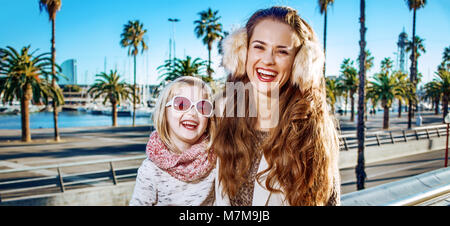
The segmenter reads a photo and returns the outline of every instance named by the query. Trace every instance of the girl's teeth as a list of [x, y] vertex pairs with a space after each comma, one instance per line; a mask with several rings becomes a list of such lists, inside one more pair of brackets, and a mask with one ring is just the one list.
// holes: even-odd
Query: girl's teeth
[[182, 126], [188, 129], [194, 129], [198, 126], [197, 125], [196, 123], [188, 122], [182, 122]]

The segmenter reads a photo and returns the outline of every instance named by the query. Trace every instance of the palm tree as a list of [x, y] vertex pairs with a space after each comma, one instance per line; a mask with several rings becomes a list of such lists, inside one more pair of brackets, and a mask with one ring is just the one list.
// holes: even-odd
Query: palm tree
[[436, 72], [437, 77], [432, 80], [435, 82], [438, 89], [442, 96], [443, 110], [443, 120], [448, 113], [448, 107], [450, 95], [450, 72], [446, 70], [438, 70], [440, 71]]
[[383, 129], [389, 129], [389, 109], [391, 106], [393, 101], [397, 98], [401, 98], [404, 94], [405, 90], [397, 83], [395, 76], [390, 75], [388, 72], [382, 72], [374, 76], [374, 81], [371, 81], [368, 92], [372, 94], [369, 95], [377, 99], [375, 102], [381, 101], [381, 104], [384, 110]]
[[376, 109], [376, 108], [378, 104], [378, 98], [376, 94], [372, 92], [369, 92], [370, 88], [369, 90], [370, 87], [366, 87], [368, 88], [366, 92], [366, 99], [371, 102], [372, 108], [372, 109], [375, 113]]
[[354, 104], [354, 95], [356, 92], [358, 88], [358, 82], [359, 84], [357, 69], [353, 67], [353, 61], [352, 61], [349, 58], [345, 59], [341, 65], [342, 81], [345, 88], [349, 94], [351, 102], [351, 116], [350, 121], [354, 121], [354, 111], [355, 113]]
[[148, 49], [148, 47], [144, 40], [144, 35], [146, 34], [147, 30], [143, 28], [143, 23], [140, 23], [138, 19], [134, 21], [128, 21], [128, 23], [124, 25], [123, 31], [121, 35], [121, 40], [120, 42], [121, 46], [125, 48], [128, 47], [128, 55], [133, 56], [134, 64], [134, 74], [133, 97], [133, 118], [132, 125], [135, 126], [136, 110], [136, 100], [137, 96], [136, 91], [137, 90], [136, 83], [136, 57], [139, 52], [139, 45], [142, 53]]
[[196, 57], [193, 61], [191, 56], [187, 56], [186, 59], [182, 59], [176, 58], [172, 64], [170, 60], [166, 60], [165, 63], [157, 68], [161, 73], [160, 78], [164, 78], [164, 81], [172, 81], [179, 77], [184, 76], [194, 76], [201, 77], [206, 82], [209, 78], [204, 76], [205, 67], [208, 63], [206, 61]]
[[210, 7], [208, 10], [199, 12], [200, 20], [193, 21], [196, 26], [194, 31], [198, 39], [203, 37], [203, 44], [207, 46], [208, 52], [208, 64], [207, 71], [209, 80], [212, 80], [211, 57], [211, 52], [213, 43], [217, 40], [219, 41], [223, 38], [222, 34], [222, 24], [217, 21], [222, 17], [217, 17], [218, 11], [213, 11]]
[[360, 69], [358, 75], [359, 80], [358, 93], [359, 97], [358, 102], [358, 114], [357, 131], [358, 147], [357, 164], [355, 168], [356, 177], [357, 181], [357, 190], [364, 189], [366, 176], [365, 169], [364, 147], [365, 135], [364, 113], [365, 111], [365, 95], [366, 71], [370, 69], [366, 67], [366, 63], [373, 63], [373, 59], [366, 58], [366, 54], [368, 55], [365, 49], [366, 47], [365, 35], [366, 31], [365, 22], [365, 0], [360, 0], [360, 40], [359, 45], [360, 43], [359, 67]]
[[438, 82], [434, 81], [427, 82], [424, 86], [425, 91], [424, 100], [431, 100], [432, 103], [434, 108], [435, 108], [435, 115], [438, 115], [439, 113], [439, 105], [442, 94], [439, 86]]
[[326, 77], [326, 93], [328, 105], [329, 103], [331, 107], [331, 111], [334, 115], [335, 111], [335, 105], [336, 101], [341, 94], [342, 90], [340, 86], [341, 85], [338, 79], [334, 79], [329, 77]]
[[98, 98], [103, 96], [104, 99], [103, 104], [105, 104], [108, 100], [112, 106], [112, 124], [115, 128], [117, 125], [117, 107], [121, 102], [123, 100], [130, 99], [134, 92], [134, 88], [125, 83], [120, 81], [120, 75], [118, 75], [116, 69], [115, 71], [111, 70], [109, 74], [103, 72], [96, 75], [97, 79], [96, 78], [95, 84], [87, 91], [93, 96], [94, 100]]
[[450, 45], [449, 47], [445, 47], [443, 54], [443, 61], [448, 62], [446, 61], [450, 61]]
[[[404, 0], [407, 4], [410, 11], [412, 10], [413, 12], [413, 26], [412, 37], [416, 37], [415, 31], [416, 27], [416, 11], [419, 9], [424, 7], [426, 3], [426, 0]], [[411, 58], [411, 65], [410, 69], [411, 71], [410, 76], [410, 80], [416, 87], [417, 64], [415, 54], [417, 53], [414, 51], [412, 51]], [[408, 128], [411, 128], [412, 121], [412, 101], [409, 101], [408, 114]], [[415, 38], [413, 38], [412, 45], [412, 46], [416, 46], [415, 43]]]
[[[51, 51], [52, 69], [52, 86], [56, 89], [57, 89], [56, 78], [56, 72], [55, 67], [56, 63], [55, 58], [56, 58], [55, 39], [55, 24], [56, 16], [57, 12], [61, 9], [61, 0], [39, 0], [39, 8], [41, 12], [44, 10], [48, 13], [49, 19], [51, 21], [52, 25]], [[52, 106], [53, 106], [54, 133], [54, 140], [59, 142], [60, 138], [58, 126], [58, 114], [57, 105], [58, 101], [53, 100]]]
[[[373, 65], [374, 58], [369, 50], [365, 50], [365, 55], [364, 70], [365, 68], [364, 77], [365, 75], [364, 80], [367, 81], [367, 72], [371, 70], [374, 64]], [[367, 122], [367, 105], [368, 97], [364, 98], [364, 118]], [[364, 90], [367, 91], [367, 82], [365, 82], [364, 85]], [[359, 65], [360, 58], [357, 59]], [[361, 65], [360, 66], [361, 68]]]
[[418, 36], [416, 36], [414, 42], [414, 44], [412, 40], [411, 41], [407, 41], [406, 48], [406, 52], [410, 52], [413, 48], [414, 45], [415, 47], [414, 46], [415, 54], [415, 58], [416, 64], [418, 59], [421, 55], [421, 51], [423, 53], [426, 53], [426, 48], [425, 50], [424, 41], [426, 41]]
[[223, 47], [223, 41], [229, 34], [229, 32], [225, 31], [224, 31], [222, 36], [219, 42], [218, 43], [217, 47], [218, 49], [218, 53], [223, 56], [224, 52]]
[[[323, 43], [324, 49], [324, 54], [326, 58], [326, 47], [327, 29], [327, 15], [328, 7], [333, 5], [334, 1], [335, 0], [318, 0], [318, 2], [320, 9], [320, 13], [324, 15], [324, 45]], [[325, 77], [326, 67], [326, 63], [324, 60], [324, 64], [323, 73]]]
[[369, 71], [373, 68], [374, 62], [373, 64], [374, 58], [373, 56], [372, 56], [370, 51], [368, 50], [366, 50], [365, 53], [366, 55], [365, 60], [364, 67], [367, 73]]
[[[401, 89], [407, 90], [408, 82], [407, 77], [408, 75], [400, 70], [393, 73], [394, 78], [395, 76], [396, 82], [397, 84], [403, 88]], [[407, 103], [407, 96], [405, 95], [401, 97], [396, 98], [398, 99], [398, 117], [401, 118], [402, 107], [402, 103], [406, 101]]]
[[450, 71], [450, 45], [449, 47], [445, 47], [443, 54], [443, 59], [441, 63], [438, 67], [438, 70], [445, 70]]
[[[53, 76], [52, 68], [54, 65], [49, 53], [45, 53], [35, 56], [32, 55], [37, 51], [30, 53], [30, 46], [23, 47], [20, 52], [9, 46], [5, 49], [0, 49], [2, 59], [0, 62], [0, 94], [3, 102], [13, 101], [15, 99], [20, 100], [21, 106], [21, 115], [22, 135], [21, 140], [27, 142], [31, 141], [29, 117], [29, 105], [32, 100], [35, 104], [48, 103], [48, 98], [52, 98], [55, 103], [59, 105], [64, 102], [61, 89], [50, 84], [44, 77], [48, 76], [51, 72]], [[60, 70], [59, 66], [56, 67]]]
[[345, 111], [343, 112], [346, 117], [347, 113], [346, 110], [348, 105], [348, 101], [349, 93], [346, 86], [345, 85], [344, 79], [342, 75], [340, 75], [336, 80], [336, 85], [339, 90], [339, 93], [345, 101], [344, 107]]
[[[416, 63], [415, 70], [414, 81], [416, 85], [420, 83], [419, 78], [420, 73], [417, 73], [417, 63], [418, 59], [420, 56], [421, 55], [420, 52], [424, 53], [426, 52], [425, 48], [423, 44], [424, 40], [422, 39], [418, 36], [416, 36], [413, 43], [413, 41], [407, 41], [406, 48], [406, 52], [410, 52], [411, 50], [411, 53], [414, 48], [415, 55], [414, 53], [415, 59], [415, 65]], [[415, 109], [418, 109], [418, 102], [415, 102]], [[412, 111], [412, 117], [414, 117], [414, 111]]]
[[393, 67], [393, 62], [391, 58], [389, 57], [384, 58], [381, 62], [381, 71], [385, 73], [390, 73], [390, 72]]

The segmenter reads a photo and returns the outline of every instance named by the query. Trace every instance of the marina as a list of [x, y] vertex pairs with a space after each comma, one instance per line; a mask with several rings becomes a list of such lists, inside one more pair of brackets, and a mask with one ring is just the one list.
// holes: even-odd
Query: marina
[[[58, 125], [61, 128], [82, 127], [111, 126], [112, 122], [111, 110], [103, 109], [104, 110], [90, 111], [65, 111], [59, 112]], [[53, 113], [50, 111], [45, 111], [41, 112], [30, 113], [30, 129], [34, 129], [53, 128]], [[21, 129], [21, 118], [20, 114], [0, 114], [0, 129]], [[151, 124], [151, 114], [147, 108], [146, 110], [137, 111], [136, 118], [136, 125], [147, 125]], [[124, 111], [122, 115], [118, 114], [118, 125], [132, 125], [132, 112]]]

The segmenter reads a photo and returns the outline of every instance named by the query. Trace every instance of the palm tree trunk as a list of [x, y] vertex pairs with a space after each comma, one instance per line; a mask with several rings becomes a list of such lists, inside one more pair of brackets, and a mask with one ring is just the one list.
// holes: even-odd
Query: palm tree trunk
[[366, 48], [365, 34], [366, 30], [365, 25], [365, 0], [361, 0], [360, 3], [360, 61], [359, 80], [360, 80], [358, 92], [359, 96], [358, 103], [358, 119], [357, 130], [358, 148], [357, 165], [355, 169], [356, 176], [357, 182], [357, 190], [361, 190], [364, 189], [366, 176], [365, 169], [365, 162], [364, 153], [365, 143], [364, 145], [365, 138], [365, 134], [364, 111], [364, 98], [365, 72], [365, 46]]
[[447, 93], [447, 96], [445, 92], [443, 98], [443, 121], [445, 117], [448, 113], [449, 96]]
[[440, 102], [439, 97], [434, 99], [436, 100], [434, 102], [433, 100], [435, 107], [434, 105], [435, 109], [435, 115], [438, 115], [439, 113], [439, 104]]
[[136, 110], [136, 94], [137, 96], [136, 90], [137, 92], [136, 85], [136, 55], [134, 55], [134, 82], [133, 99], [133, 119], [132, 124], [133, 128], [135, 126]]
[[402, 108], [402, 103], [400, 99], [398, 101], [398, 118], [401, 118]]
[[354, 119], [354, 111], [355, 113], [354, 109], [355, 111], [354, 106], [355, 108], [354, 104], [355, 100], [354, 102], [354, 93], [355, 92], [351, 91], [351, 98], [350, 96], [351, 102], [351, 117], [350, 119], [353, 123]]
[[[414, 9], [413, 12], [413, 26], [412, 43], [413, 45], [411, 57], [411, 65], [410, 69], [411, 73], [410, 76], [410, 80], [414, 85], [415, 87], [416, 82], [416, 78], [415, 71], [416, 67], [415, 62], [415, 31], [416, 13], [416, 9]], [[412, 100], [409, 101], [408, 116], [408, 129], [411, 128], [412, 124], [413, 111], [412, 107], [413, 105]]]
[[389, 108], [385, 105], [383, 106], [384, 110], [383, 125], [383, 129], [388, 129], [389, 127]]
[[112, 102], [112, 125], [115, 127], [117, 127], [117, 104], [114, 100], [114, 102]]
[[[348, 99], [348, 95], [347, 95], [345, 99], [345, 106], [344, 115], [346, 116], [347, 115], [347, 111]], [[348, 94], [348, 92], [346, 93]]]
[[[367, 109], [368, 111], [367, 102], [368, 100], [365, 98], [364, 101], [364, 120], [366, 121], [368, 120], [368, 116]], [[364, 77], [364, 81], [367, 81], [366, 77], [365, 79]], [[367, 90], [366, 86], [365, 88], [364, 86], [364, 90]]]
[[[52, 23], [52, 36], [51, 45], [52, 71], [52, 86], [55, 90], [56, 88], [56, 80], [55, 61], [56, 50], [55, 47], [55, 21], [53, 18]], [[58, 113], [56, 97], [55, 98], [54, 96], [52, 105], [53, 107], [53, 111], [54, 131], [54, 140], [56, 141], [60, 141], [59, 131], [58, 126]]]
[[211, 71], [211, 49], [212, 49], [211, 45], [208, 44], [208, 67], [207, 71], [209, 80], [210, 82], [212, 78]]
[[29, 117], [29, 104], [31, 99], [32, 93], [31, 84], [26, 84], [26, 89], [24, 94], [21, 98], [21, 117], [22, 135], [21, 140], [25, 142], [30, 142], [31, 140], [30, 128]]
[[[366, 64], [365, 62], [364, 64], [364, 82], [365, 80], [364, 89], [365, 93], [364, 106], [364, 120], [367, 121], [368, 119], [368, 112], [367, 114], [368, 109], [367, 104], [368, 100], [367, 95], [367, 74], [366, 69], [367, 71]], [[364, 60], [366, 60], [366, 52], [364, 52]]]
[[327, 9], [325, 9], [324, 14], [324, 57], [325, 55], [324, 63], [323, 72], [325, 78], [326, 75], [326, 46], [327, 30]]

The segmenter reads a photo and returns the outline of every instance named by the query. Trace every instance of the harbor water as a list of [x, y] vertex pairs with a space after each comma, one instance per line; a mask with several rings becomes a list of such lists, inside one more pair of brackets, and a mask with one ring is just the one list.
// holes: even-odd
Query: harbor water
[[[87, 112], [75, 111], [63, 111], [58, 113], [58, 124], [59, 128], [82, 127], [108, 126], [112, 125], [112, 115], [97, 115], [91, 114]], [[30, 113], [30, 129], [53, 128], [53, 112], [37, 112], [35, 113]], [[21, 129], [21, 118], [20, 113], [16, 115], [0, 115], [0, 129]], [[147, 125], [151, 124], [151, 119], [150, 115], [145, 117], [136, 117], [135, 125]], [[128, 116], [126, 117], [118, 117], [117, 120], [119, 126], [124, 125], [132, 125], [132, 117]]]

